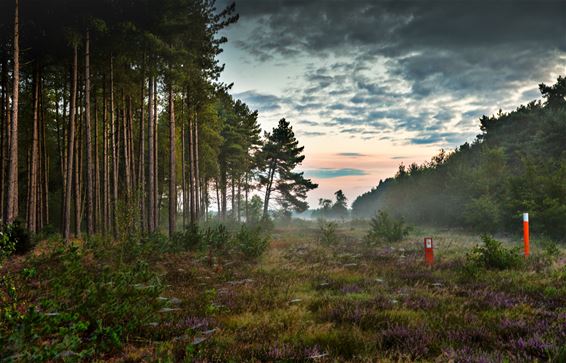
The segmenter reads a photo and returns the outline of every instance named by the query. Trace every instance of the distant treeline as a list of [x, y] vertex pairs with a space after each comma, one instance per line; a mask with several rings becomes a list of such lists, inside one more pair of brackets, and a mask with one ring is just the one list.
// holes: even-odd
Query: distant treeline
[[535, 232], [559, 239], [565, 239], [566, 232], [566, 78], [560, 77], [554, 86], [542, 85], [538, 86], [546, 102], [534, 101], [509, 113], [500, 112], [494, 116], [480, 118], [482, 132], [472, 144], [465, 143], [452, 152], [442, 151], [429, 162], [419, 165], [414, 163], [408, 166], [401, 164], [395, 177], [380, 181], [377, 187], [357, 198], [352, 205], [354, 217], [367, 217], [380, 210], [403, 217], [410, 223], [466, 228], [481, 232], [512, 232], [521, 228], [520, 217], [523, 212], [529, 212], [532, 228]]

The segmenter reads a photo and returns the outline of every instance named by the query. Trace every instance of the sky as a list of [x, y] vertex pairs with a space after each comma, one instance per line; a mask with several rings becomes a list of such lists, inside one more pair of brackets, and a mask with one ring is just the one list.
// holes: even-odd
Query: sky
[[[474, 139], [479, 132], [479, 117], [510, 110], [539, 98], [538, 83], [553, 84], [558, 75], [566, 75], [566, 0], [390, 0], [237, 0], [236, 9], [240, 16], [239, 22], [223, 32], [228, 39], [219, 60], [226, 65], [220, 81], [234, 84], [231, 94], [259, 111], [259, 120], [264, 130], [271, 130], [283, 116], [290, 122], [301, 144], [305, 146], [306, 159], [300, 169], [320, 186], [307, 197], [311, 207], [316, 209], [319, 198], [331, 198], [336, 190], [342, 189], [351, 202], [360, 194], [376, 186], [380, 180], [394, 175], [399, 165], [427, 161], [442, 148], [449, 150]], [[229, 2], [220, 0], [218, 8]]]

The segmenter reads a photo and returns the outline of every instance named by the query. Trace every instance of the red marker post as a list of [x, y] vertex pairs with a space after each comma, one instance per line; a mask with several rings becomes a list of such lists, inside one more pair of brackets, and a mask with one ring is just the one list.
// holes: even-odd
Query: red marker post
[[529, 226], [529, 218], [528, 213], [523, 213], [523, 224], [524, 244], [524, 254], [526, 258], [530, 255]]
[[428, 237], [424, 239], [425, 257], [425, 262], [430, 266], [432, 266], [434, 262], [433, 243], [432, 237]]

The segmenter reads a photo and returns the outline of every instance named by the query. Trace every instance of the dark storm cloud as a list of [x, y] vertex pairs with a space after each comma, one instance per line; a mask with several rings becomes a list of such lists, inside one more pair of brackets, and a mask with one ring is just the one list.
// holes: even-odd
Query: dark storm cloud
[[535, 45], [539, 48], [557, 48], [566, 51], [566, 41], [564, 34], [565, 3], [560, 0], [544, 0], [540, 1], [510, 0], [431, 1], [365, 0], [348, 1], [338, 0], [284, 0], [276, 1], [254, 0], [241, 0], [236, 4], [243, 20], [258, 19], [260, 32], [254, 32], [255, 38], [245, 44], [247, 48], [286, 55], [303, 52], [315, 53], [340, 50], [345, 46], [369, 46], [372, 51], [394, 56], [402, 55], [414, 50], [423, 48], [448, 49], [467, 49], [479, 47], [491, 47], [517, 43]]
[[[363, 137], [368, 138], [377, 131], [404, 132], [413, 134], [406, 141], [413, 144], [456, 143], [464, 139], [464, 134], [451, 133], [453, 126], [468, 129], [477, 126], [477, 119], [495, 106], [513, 107], [539, 97], [536, 85], [553, 73], [563, 73], [566, 53], [566, 0], [434, 0], [430, 1], [412, 0], [280, 0], [276, 1], [254, 0], [238, 0], [237, 7], [243, 26], [237, 45], [258, 60], [285, 60], [305, 66], [303, 77], [294, 82], [294, 92], [284, 99], [257, 94], [246, 95], [254, 107], [266, 110], [278, 110], [283, 103], [289, 109], [325, 120], [319, 126], [337, 126], [342, 134], [365, 133]], [[464, 109], [458, 100], [468, 100]], [[393, 139], [390, 133], [381, 139]]]

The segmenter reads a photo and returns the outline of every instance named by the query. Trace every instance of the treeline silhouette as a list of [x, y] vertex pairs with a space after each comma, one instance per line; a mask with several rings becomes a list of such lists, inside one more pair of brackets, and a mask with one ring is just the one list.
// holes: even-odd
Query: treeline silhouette
[[557, 83], [552, 86], [541, 84], [539, 88], [545, 101], [534, 101], [509, 113], [500, 112], [492, 117], [482, 116], [480, 120], [482, 133], [470, 144], [466, 143], [449, 153], [443, 150], [430, 161], [420, 165], [414, 163], [408, 166], [401, 164], [395, 177], [380, 181], [377, 187], [357, 198], [352, 205], [354, 217], [368, 217], [381, 210], [416, 224], [464, 228], [480, 232], [513, 232], [521, 229], [520, 217], [522, 212], [529, 212], [533, 232], [564, 240], [566, 232], [566, 78], [559, 77]]

